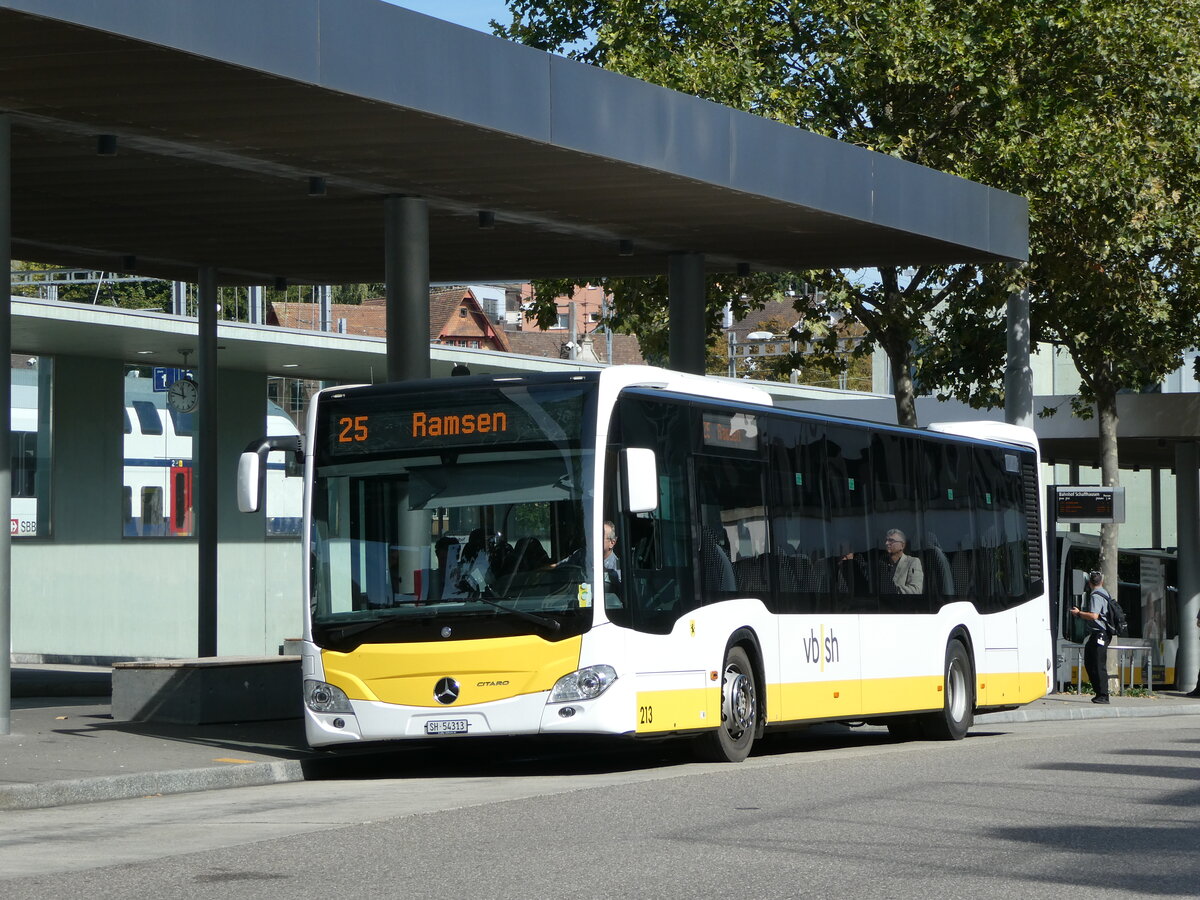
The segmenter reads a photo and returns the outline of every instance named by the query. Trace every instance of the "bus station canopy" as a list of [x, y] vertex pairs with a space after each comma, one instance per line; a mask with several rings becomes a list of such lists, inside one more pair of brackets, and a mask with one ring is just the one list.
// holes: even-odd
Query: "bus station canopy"
[[429, 202], [430, 279], [458, 283], [554, 276], [663, 274], [670, 252], [702, 253], [708, 270], [732, 271], [741, 263], [763, 270], [1021, 260], [1027, 253], [1027, 206], [1020, 197], [444, 22], [376, 0], [121, 0], [0, 0], [0, 112], [11, 120], [12, 255], [19, 259], [193, 281], [200, 266], [215, 266], [223, 284], [356, 283], [383, 281], [383, 197], [420, 196]]

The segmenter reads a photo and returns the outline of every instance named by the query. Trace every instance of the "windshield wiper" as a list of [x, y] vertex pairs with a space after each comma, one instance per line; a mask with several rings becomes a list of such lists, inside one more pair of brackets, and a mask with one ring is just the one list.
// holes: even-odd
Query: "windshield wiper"
[[[333, 625], [324, 625], [316, 626], [323, 630], [328, 639], [339, 644], [343, 644], [350, 638], [355, 638], [382, 627], [398, 623], [402, 617], [394, 614], [386, 617], [373, 619], [369, 621], [353, 623], [341, 626]], [[414, 617], [404, 615], [403, 620], [407, 622], [412, 622]], [[432, 618], [432, 613], [422, 618]], [[356, 643], [361, 644], [361, 639]]]
[[[556, 620], [552, 619], [514, 607], [506, 606], [494, 599], [486, 596], [480, 591], [472, 589], [463, 596], [454, 599], [458, 599], [481, 602], [530, 622], [546, 628], [553, 632], [561, 631], [561, 624]], [[500, 601], [508, 598], [500, 597]]]

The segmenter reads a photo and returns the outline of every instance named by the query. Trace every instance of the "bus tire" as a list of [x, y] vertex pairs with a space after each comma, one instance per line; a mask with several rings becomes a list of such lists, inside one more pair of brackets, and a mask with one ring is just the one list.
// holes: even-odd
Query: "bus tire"
[[959, 740], [965, 737], [973, 722], [973, 712], [975, 703], [973, 666], [967, 649], [959, 639], [953, 639], [947, 645], [944, 674], [943, 711], [926, 716], [923, 721], [925, 737], [931, 740]]
[[701, 759], [717, 762], [741, 762], [749, 755], [758, 726], [758, 695], [754, 669], [743, 646], [734, 646], [727, 651], [724, 663], [721, 693], [721, 723], [718, 728], [698, 738], [697, 751]]

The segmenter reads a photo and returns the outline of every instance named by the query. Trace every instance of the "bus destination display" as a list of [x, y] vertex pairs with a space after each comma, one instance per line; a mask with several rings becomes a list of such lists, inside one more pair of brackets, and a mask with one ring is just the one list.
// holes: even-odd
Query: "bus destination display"
[[521, 388], [505, 392], [491, 391], [435, 397], [421, 396], [399, 404], [393, 396], [385, 405], [372, 396], [338, 398], [327, 403], [322, 416], [324, 435], [319, 445], [327, 458], [363, 457], [379, 453], [441, 452], [447, 449], [561, 440], [567, 435], [578, 436], [582, 410], [581, 393], [557, 391], [555, 395], [539, 397]]

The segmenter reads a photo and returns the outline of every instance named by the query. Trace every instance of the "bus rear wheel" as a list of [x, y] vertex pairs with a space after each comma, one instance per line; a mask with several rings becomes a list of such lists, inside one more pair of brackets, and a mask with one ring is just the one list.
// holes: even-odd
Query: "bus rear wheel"
[[701, 759], [719, 762], [741, 762], [749, 755], [758, 725], [758, 708], [757, 689], [753, 667], [745, 650], [738, 645], [727, 650], [723, 670], [721, 704], [721, 724], [715, 731], [704, 734], [698, 739], [697, 750]]
[[974, 697], [974, 673], [969, 653], [962, 642], [956, 639], [948, 644], [946, 652], [942, 711], [923, 717], [922, 724], [925, 735], [930, 740], [959, 740], [963, 738], [973, 723]]

